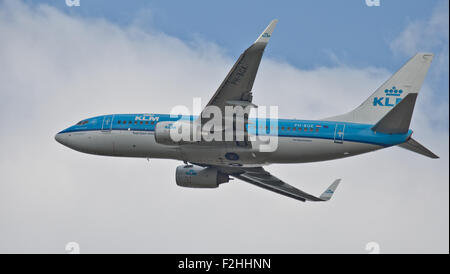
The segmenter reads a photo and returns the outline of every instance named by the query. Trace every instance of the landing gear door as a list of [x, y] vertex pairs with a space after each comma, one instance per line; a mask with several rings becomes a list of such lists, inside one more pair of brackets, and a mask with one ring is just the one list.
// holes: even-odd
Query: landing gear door
[[110, 132], [112, 130], [112, 126], [113, 120], [114, 115], [106, 115], [103, 120], [102, 127], [102, 131], [105, 132]]
[[345, 128], [345, 124], [336, 124], [334, 136], [334, 142], [342, 144], [344, 141]]

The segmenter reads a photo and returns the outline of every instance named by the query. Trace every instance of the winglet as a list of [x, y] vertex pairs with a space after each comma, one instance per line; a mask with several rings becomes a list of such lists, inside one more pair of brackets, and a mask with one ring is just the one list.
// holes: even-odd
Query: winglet
[[327, 188], [319, 198], [324, 201], [326, 201], [330, 200], [332, 196], [337, 188], [341, 180], [342, 179], [337, 179]]
[[271, 36], [276, 25], [278, 21], [277, 19], [273, 19], [263, 32], [258, 38], [255, 42], [256, 43], [262, 43], [266, 44], [268, 43]]

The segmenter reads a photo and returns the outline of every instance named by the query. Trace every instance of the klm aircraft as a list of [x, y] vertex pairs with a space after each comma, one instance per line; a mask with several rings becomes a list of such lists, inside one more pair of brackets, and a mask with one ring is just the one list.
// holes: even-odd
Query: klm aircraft
[[[55, 137], [56, 141], [72, 149], [86, 153], [108, 156], [176, 159], [185, 162], [176, 169], [176, 182], [178, 186], [198, 188], [215, 188], [228, 181], [233, 177], [271, 191], [302, 201], [325, 201], [330, 200], [341, 179], [336, 180], [318, 198], [284, 182], [268, 172], [262, 167], [275, 163], [303, 163], [344, 158], [394, 146], [398, 146], [431, 158], [439, 158], [411, 137], [413, 132], [409, 127], [416, 99], [432, 60], [434, 54], [426, 53], [418, 53], [413, 57], [356, 109], [344, 114], [318, 120], [299, 120], [277, 119], [244, 118], [243, 132], [245, 136], [244, 141], [217, 141], [209, 142], [203, 139], [190, 141], [173, 139], [169, 133], [171, 129], [181, 128], [179, 123], [204, 125], [204, 117], [160, 114], [111, 114], [86, 119], [59, 132]], [[223, 111], [228, 106], [256, 107], [252, 102], [252, 88], [262, 55], [278, 20], [273, 20], [253, 44], [243, 52], [207, 105], [216, 107]], [[277, 137], [277, 147], [272, 151], [261, 151], [258, 141], [251, 141], [248, 136], [260, 136]], [[205, 130], [200, 128], [202, 136]]]

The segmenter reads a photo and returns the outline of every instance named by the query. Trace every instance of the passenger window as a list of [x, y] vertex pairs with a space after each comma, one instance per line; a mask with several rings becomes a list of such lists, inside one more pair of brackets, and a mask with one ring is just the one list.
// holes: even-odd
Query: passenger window
[[152, 121], [151, 123], [153, 126], [154, 122], [154, 121]]
[[313, 128], [310, 128], [311, 133], [313, 130]]
[[143, 121], [140, 121], [140, 124], [143, 124]]
[[319, 128], [316, 128], [316, 132], [320, 131], [319, 130]]
[[121, 124], [121, 120], [118, 120], [118, 124]]
[[147, 121], [144, 123], [147, 125], [150, 123]]
[[290, 127], [287, 127], [287, 130], [290, 130]]
[[132, 124], [132, 121], [127, 122], [130, 124]]

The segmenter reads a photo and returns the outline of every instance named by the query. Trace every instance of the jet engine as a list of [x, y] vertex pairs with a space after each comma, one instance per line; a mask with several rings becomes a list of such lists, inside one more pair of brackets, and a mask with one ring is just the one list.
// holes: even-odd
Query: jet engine
[[225, 183], [229, 181], [229, 176], [220, 172], [218, 169], [209, 167], [205, 168], [191, 165], [185, 165], [183, 166], [178, 166], [176, 169], [176, 182], [178, 186], [196, 188], [215, 188], [219, 186], [219, 184]]

